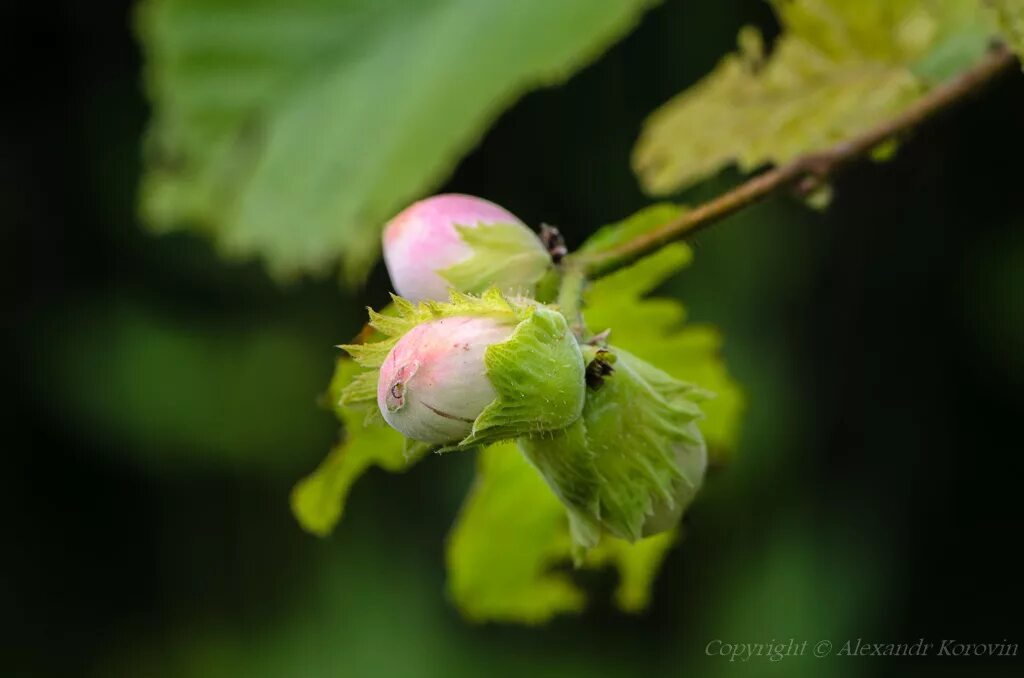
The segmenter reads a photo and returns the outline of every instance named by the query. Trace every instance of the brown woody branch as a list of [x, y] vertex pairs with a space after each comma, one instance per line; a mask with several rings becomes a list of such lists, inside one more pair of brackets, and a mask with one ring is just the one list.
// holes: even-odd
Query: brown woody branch
[[724, 194], [682, 214], [674, 220], [611, 249], [587, 255], [570, 255], [564, 262], [566, 267], [581, 271], [590, 279], [598, 278], [620, 269], [674, 241], [689, 237], [728, 216], [781, 190], [791, 188], [805, 195], [826, 182], [845, 166], [866, 156], [885, 142], [898, 137], [977, 92], [1016, 64], [1015, 56], [1004, 46], [996, 46], [972, 68], [934, 88], [896, 116], [859, 135], [823, 151], [804, 155], [788, 163], [763, 172]]

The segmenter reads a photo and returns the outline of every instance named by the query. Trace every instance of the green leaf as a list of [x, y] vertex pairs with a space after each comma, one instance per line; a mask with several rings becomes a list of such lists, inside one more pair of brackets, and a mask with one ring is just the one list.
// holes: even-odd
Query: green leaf
[[[965, 9], [964, 16], [952, 18], [963, 22], [934, 42], [925, 55], [911, 65], [912, 72], [924, 82], [928, 88], [953, 77], [966, 68], [977, 62], [989, 49], [994, 30], [989, 16], [969, 6], [969, 2], [977, 2], [977, 0], [966, 0], [958, 5]], [[889, 158], [879, 159], [877, 155], [872, 155], [873, 160], [881, 161]]]
[[616, 604], [622, 611], [635, 613], [643, 611], [650, 602], [652, 584], [668, 551], [677, 540], [677, 531], [666, 531], [632, 544], [619, 539], [605, 539], [595, 548], [588, 551], [586, 565], [592, 568], [610, 564], [618, 569], [620, 580], [614, 594]]
[[[587, 599], [566, 568], [573, 552], [565, 511], [536, 470], [523, 457], [512, 442], [486, 447], [479, 455], [477, 477], [447, 542], [448, 591], [460, 610], [469, 620], [542, 623], [557, 615], [581, 611]], [[632, 544], [606, 536], [596, 548], [588, 551], [581, 566], [591, 569], [613, 566], [619, 570], [620, 582], [614, 594], [616, 603], [623, 611], [638, 612], [647, 606], [654, 577], [675, 536], [671, 531]]]
[[1001, 35], [1018, 56], [1024, 59], [1024, 0], [986, 0], [987, 4], [993, 10]]
[[537, 283], [552, 267], [551, 258], [536, 235], [522, 224], [480, 224], [475, 227], [455, 226], [462, 238], [474, 251], [468, 258], [438, 272], [454, 288], [467, 293], [479, 294], [492, 287], [507, 292], [517, 291], [530, 296]]
[[597, 389], [589, 390], [582, 418], [568, 429], [520, 439], [519, 446], [569, 510], [575, 540], [587, 549], [596, 546], [602, 526], [616, 536], [632, 542], [641, 538], [645, 522], [660, 502], [672, 506], [677, 484], [684, 483], [695, 488], [703, 478], [686, 478], [677, 460], [678, 447], [694, 454], [703, 453], [704, 442], [695, 424], [702, 414], [694, 401], [694, 389], [623, 351], [609, 347], [616, 356], [614, 370]]
[[340, 257], [349, 280], [361, 279], [378, 254], [380, 227], [401, 207], [438, 185], [501, 112], [531, 88], [560, 83], [630, 29], [651, 0], [522, 0], [518, 2], [481, 2], [477, 0], [425, 0], [421, 1], [337, 0], [144, 0], [136, 21], [144, 52], [146, 89], [155, 110], [146, 138], [142, 202], [143, 219], [158, 230], [194, 228], [215, 238], [224, 253], [236, 257], [260, 256], [279, 277], [328, 269]]
[[746, 173], [766, 163], [783, 163], [805, 153], [821, 150], [864, 131], [890, 117], [918, 98], [933, 81], [967, 67], [984, 51], [990, 32], [984, 28], [980, 3], [975, 0], [777, 0], [772, 3], [783, 30], [770, 55], [766, 57], [759, 32], [749, 26], [740, 32], [739, 51], [724, 58], [711, 74], [658, 109], [646, 122], [633, 154], [633, 165], [645, 190], [653, 194], [668, 194], [707, 178], [733, 162]]
[[533, 623], [545, 621], [555, 614], [578, 611], [583, 607], [585, 598], [566, 573], [554, 569], [569, 558], [570, 544], [564, 509], [535, 470], [525, 461], [513, 442], [506, 442], [485, 448], [479, 455], [477, 478], [452, 531], [447, 546], [448, 586], [451, 596], [465, 616], [475, 621], [500, 620]]
[[291, 495], [292, 511], [303, 528], [317, 536], [327, 536], [342, 517], [346, 497], [353, 483], [370, 467], [375, 465], [392, 472], [405, 470], [422, 456], [424, 450], [407, 451], [404, 437], [381, 420], [367, 420], [367, 409], [376, 410], [376, 403], [369, 406], [341, 406], [340, 394], [360, 373], [360, 368], [350, 359], [339, 359], [328, 394], [335, 412], [344, 425], [344, 439], [328, 455], [314, 472], [296, 484]]
[[584, 314], [588, 326], [594, 331], [611, 330], [610, 339], [612, 343], [649, 362], [676, 378], [715, 394], [714, 398], [700, 403], [706, 418], [699, 424], [714, 459], [734, 450], [737, 445], [744, 401], [740, 388], [728, 374], [721, 357], [722, 339], [717, 329], [708, 325], [684, 324], [686, 314], [683, 306], [674, 299], [645, 297], [655, 288], [690, 262], [693, 254], [688, 246], [677, 242], [627, 268], [594, 282], [587, 293]]

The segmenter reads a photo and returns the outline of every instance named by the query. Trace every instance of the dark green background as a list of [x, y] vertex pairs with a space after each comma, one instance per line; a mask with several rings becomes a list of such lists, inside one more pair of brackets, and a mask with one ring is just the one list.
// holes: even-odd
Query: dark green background
[[[728, 363], [751, 401], [736, 461], [713, 474], [690, 518], [689, 537], [669, 555], [647, 614], [623, 617], [607, 604], [614, 575], [586, 575], [594, 601], [587, 613], [540, 628], [468, 625], [444, 597], [443, 540], [473, 473], [471, 457], [434, 458], [399, 477], [373, 470], [357, 486], [338, 532], [324, 542], [302, 534], [288, 512], [291, 483], [314, 467], [337, 434], [332, 417], [315, 403], [330, 375], [336, 344], [349, 338], [363, 321], [363, 305], [381, 305], [388, 287], [380, 265], [362, 293], [344, 293], [332, 279], [276, 287], [257, 266], [225, 263], [197, 236], [149, 236], [133, 215], [140, 139], [147, 115], [127, 2], [5, 5], [0, 16], [8, 68], [1, 163], [4, 391], [14, 396], [5, 411], [1, 602], [3, 675], [537, 676], [778, 674], [783, 675], [934, 675], [965, 670], [1019, 676], [1022, 660], [802, 658], [734, 665], [703, 652], [709, 641], [821, 640], [1023, 642], [1020, 542], [1024, 363], [1024, 76], [1014, 75], [912, 137], [889, 165], [858, 165], [838, 180], [833, 208], [819, 215], [782, 196], [714, 227], [697, 239], [695, 264], [665, 289], [688, 303], [692, 317], [724, 328]], [[760, 1], [670, 1], [649, 13], [637, 31], [560, 89], [532, 93], [504, 115], [443, 188], [495, 199], [531, 223], [557, 223], [573, 245], [598, 226], [648, 203], [629, 171], [628, 152], [645, 114], [710, 69], [747, 21], [774, 31], [770, 12]], [[729, 174], [683, 198], [693, 201], [718, 193], [737, 178]]]

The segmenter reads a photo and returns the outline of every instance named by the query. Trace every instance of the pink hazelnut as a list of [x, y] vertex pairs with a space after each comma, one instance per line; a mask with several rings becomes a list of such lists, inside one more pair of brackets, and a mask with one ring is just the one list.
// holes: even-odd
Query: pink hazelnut
[[[532, 256], [536, 253], [547, 256], [542, 244], [533, 232], [514, 215], [498, 205], [478, 197], [459, 194], [441, 194], [416, 202], [395, 216], [386, 226], [383, 233], [383, 257], [395, 291], [401, 296], [413, 301], [430, 300], [444, 301], [448, 299], [449, 282], [439, 272], [465, 260], [473, 254], [473, 249], [462, 239], [455, 225], [474, 228], [482, 224], [518, 224], [532, 237], [523, 239]], [[532, 293], [532, 280], [502, 291]], [[536, 241], [535, 253], [530, 242]]]
[[505, 341], [515, 327], [489, 317], [456, 316], [434, 320], [416, 326], [401, 338], [391, 350], [381, 368], [378, 384], [378, 406], [387, 423], [410, 439], [439, 444], [456, 442], [469, 434], [477, 417], [497, 397], [487, 375], [483, 356], [488, 346]]

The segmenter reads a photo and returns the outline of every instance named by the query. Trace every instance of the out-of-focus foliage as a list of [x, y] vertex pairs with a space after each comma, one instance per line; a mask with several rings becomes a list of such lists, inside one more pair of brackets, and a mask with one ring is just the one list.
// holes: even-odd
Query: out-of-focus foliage
[[668, 551], [675, 542], [680, 528], [674, 530], [666, 531], [633, 543], [611, 537], [604, 538], [597, 547], [587, 551], [583, 566], [589, 568], [612, 566], [618, 570], [619, 581], [614, 593], [614, 601], [621, 610], [634, 613], [643, 611], [650, 602], [652, 586]]
[[47, 359], [39, 381], [46, 384], [43, 396], [61, 403], [62, 408], [82, 429], [91, 430], [149, 460], [204, 465], [265, 465], [279, 468], [294, 463], [282, 450], [307, 449], [321, 441], [322, 421], [315, 408], [315, 394], [323, 366], [316, 341], [281, 321], [265, 322], [255, 331], [247, 324], [181, 318], [136, 300], [88, 302], [64, 318], [54, 341], [39, 347]]
[[648, 119], [633, 152], [633, 165], [645, 190], [653, 194], [667, 194], [709, 177], [732, 162], [748, 172], [765, 163], [781, 163], [807, 152], [819, 150], [863, 131], [898, 112], [926, 91], [929, 85], [971, 64], [983, 51], [992, 32], [978, 0], [776, 0], [771, 3], [784, 30], [768, 55], [760, 32], [748, 26], [739, 33], [739, 51], [725, 57], [711, 74], [661, 107]]
[[154, 112], [147, 139], [142, 196], [143, 218], [156, 229], [195, 228], [214, 236], [224, 253], [241, 257], [260, 256], [279, 276], [326, 269], [340, 257], [349, 280], [360, 279], [377, 258], [379, 228], [396, 210], [438, 183], [499, 113], [528, 88], [560, 82], [630, 28], [650, 0], [481, 2], [474, 0], [391, 1], [269, 0], [241, 3], [229, 0], [147, 0], [140, 8], [138, 24], [146, 56], [146, 81]]
[[964, 313], [970, 320], [972, 337], [985, 357], [1003, 377], [1012, 383], [1024, 386], [1024, 221], [1008, 228], [1001, 234], [981, 242], [974, 251], [966, 253], [962, 288]]
[[[566, 570], [573, 552], [565, 510], [534, 468], [525, 459], [513, 443], [502, 443], [484, 449], [479, 456], [477, 478], [448, 541], [449, 593], [465, 615], [475, 621], [507, 621], [540, 623], [560, 613], [581, 611], [587, 598]], [[651, 583], [666, 552], [674, 539], [673, 531], [632, 544], [606, 536], [598, 547], [588, 551], [581, 565], [587, 569], [611, 565], [619, 569], [620, 582], [615, 592], [616, 604], [625, 611], [638, 611], [647, 605]]]
[[999, 27], [1002, 35], [1019, 56], [1024, 57], [1024, 0], [988, 0], [989, 5], [994, 9]]
[[526, 461], [513, 442], [492, 445], [480, 453], [477, 465], [477, 477], [449, 539], [447, 553], [450, 594], [467, 617], [478, 621], [503, 619], [533, 623], [543, 621], [558, 613], [578, 611], [585, 604], [585, 594], [573, 582], [568, 572], [553, 570], [568, 560], [571, 548], [565, 510], [537, 472]]

